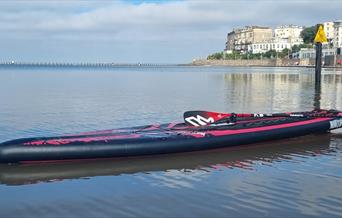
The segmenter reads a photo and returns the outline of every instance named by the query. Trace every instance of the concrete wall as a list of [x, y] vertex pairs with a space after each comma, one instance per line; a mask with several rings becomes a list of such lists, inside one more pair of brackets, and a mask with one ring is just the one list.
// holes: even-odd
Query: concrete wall
[[205, 65], [228, 66], [279, 66], [303, 66], [314, 65], [315, 61], [310, 59], [306, 60], [292, 59], [273, 59], [253, 60], [209, 60], [202, 59], [198, 60], [194, 60], [191, 65], [196, 65], [200, 66]]

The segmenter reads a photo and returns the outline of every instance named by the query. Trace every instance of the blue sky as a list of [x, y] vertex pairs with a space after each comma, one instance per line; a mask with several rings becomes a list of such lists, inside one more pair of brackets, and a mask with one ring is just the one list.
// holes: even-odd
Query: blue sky
[[57, 1], [53, 0], [29, 1], [2, 1], [0, 3], [0, 61], [7, 61], [11, 60], [20, 61], [44, 62], [48, 61], [65, 62], [122, 62], [189, 63], [194, 58], [206, 57], [210, 53], [223, 50], [225, 46], [226, 34], [234, 28], [249, 25], [258, 25], [274, 27], [278, 25], [293, 24], [310, 26], [320, 22], [342, 19], [341, 9], [342, 1], [330, 1], [323, 4], [322, 1], [296, 0], [279, 1], [263, 0], [228, 1], [220, 0], [167, 1], [155, 0], [148, 1], [134, 0], [120, 1], [102, 0], [98, 1], [92, 0], [71, 0]]

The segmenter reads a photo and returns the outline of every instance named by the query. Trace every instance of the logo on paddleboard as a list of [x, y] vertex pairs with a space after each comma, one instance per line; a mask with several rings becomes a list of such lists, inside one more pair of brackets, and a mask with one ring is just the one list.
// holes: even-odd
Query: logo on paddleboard
[[264, 117], [264, 114], [253, 114], [254, 117]]
[[185, 118], [185, 122], [186, 121], [194, 126], [201, 126], [209, 124], [207, 123], [212, 123], [214, 122], [214, 118], [210, 117], [209, 118], [205, 118], [199, 115], [195, 116], [197, 117], [193, 116]]
[[342, 126], [342, 119], [338, 119], [340, 120], [334, 120], [330, 121], [330, 129], [332, 129], [341, 128]]

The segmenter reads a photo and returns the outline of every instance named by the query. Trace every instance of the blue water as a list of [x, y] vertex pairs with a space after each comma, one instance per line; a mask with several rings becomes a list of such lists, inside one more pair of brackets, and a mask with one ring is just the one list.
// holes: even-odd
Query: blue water
[[[108, 161], [70, 164], [21, 165], [0, 165], [0, 217], [208, 217], [314, 217], [342, 217], [342, 131], [337, 131], [330, 134], [314, 135], [229, 149], [152, 157], [133, 158]], [[324, 70], [320, 102], [315, 98], [313, 70], [304, 68], [240, 68], [218, 67], [182, 67], [176, 66], [156, 67], [77, 68], [19, 67], [0, 67], [0, 141], [24, 137], [45, 136], [174, 121], [181, 121], [183, 112], [195, 109], [234, 112], [275, 112], [311, 110], [318, 102], [322, 108], [333, 108], [342, 110], [342, 72], [337, 70]]]

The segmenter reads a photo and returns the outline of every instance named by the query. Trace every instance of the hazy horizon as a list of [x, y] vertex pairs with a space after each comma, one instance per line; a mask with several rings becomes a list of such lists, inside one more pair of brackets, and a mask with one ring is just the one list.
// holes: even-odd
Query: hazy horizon
[[279, 25], [291, 24], [309, 26], [324, 22], [342, 19], [340, 12], [342, 1], [331, 1], [327, 4], [323, 4], [319, 1], [192, 1], [163, 1], [159, 0], [149, 1], [132, 0], [124, 1], [75, 1], [71, 0], [59, 1], [49, 0], [45, 1], [0, 1], [0, 61], [35, 62], [103, 62], [128, 63], [189, 63], [195, 58], [205, 57], [209, 54], [223, 50], [225, 46], [226, 34], [234, 28], [250, 25], [268, 26], [273, 28]]

